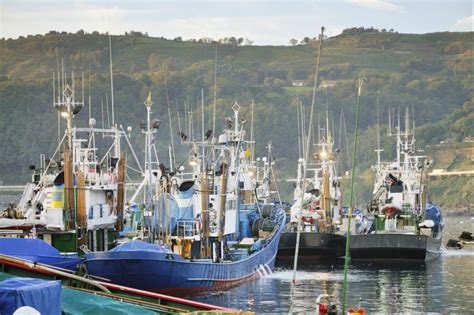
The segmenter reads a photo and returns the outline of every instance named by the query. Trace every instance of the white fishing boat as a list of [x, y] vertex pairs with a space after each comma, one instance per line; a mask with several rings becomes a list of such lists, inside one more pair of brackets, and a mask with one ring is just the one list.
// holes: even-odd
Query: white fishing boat
[[106, 250], [113, 246], [118, 232], [122, 229], [124, 201], [125, 155], [122, 149], [124, 138], [128, 145], [128, 135], [121, 126], [113, 122], [110, 127], [98, 127], [94, 118], [89, 116], [88, 126], [84, 127], [77, 126], [74, 118], [84, 106], [84, 81], [82, 77], [82, 98], [76, 97], [74, 72], [68, 79], [62, 70], [53, 84], [53, 104], [58, 112], [58, 119], [65, 120], [67, 126], [53, 154], [49, 156], [42, 154], [38, 166], [29, 166], [32, 171], [31, 181], [27, 183], [19, 204], [10, 205], [0, 216], [0, 234], [11, 234], [12, 229], [19, 232], [15, 235], [20, 238], [37, 238], [53, 246], [62, 253], [77, 253], [83, 250]]
[[416, 155], [414, 128], [410, 128], [408, 109], [405, 115], [405, 131], [401, 130], [399, 117], [396, 132], [392, 133], [391, 123], [389, 120], [389, 135], [396, 138], [396, 160], [388, 162], [382, 162], [380, 156], [382, 150], [377, 150], [378, 162], [373, 168], [375, 175], [375, 180], [372, 200], [368, 205], [366, 214], [359, 222], [356, 235], [352, 235], [350, 241], [350, 255], [352, 260], [399, 260], [404, 262], [426, 260], [439, 256], [442, 239], [443, 223], [440, 208], [428, 202], [428, 195], [427, 170], [432, 166], [432, 161], [427, 160], [426, 156]]

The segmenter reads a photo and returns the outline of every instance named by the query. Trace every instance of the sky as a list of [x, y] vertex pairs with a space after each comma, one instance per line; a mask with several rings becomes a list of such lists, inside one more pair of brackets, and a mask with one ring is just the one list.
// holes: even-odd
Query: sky
[[289, 40], [293, 38], [300, 40], [305, 37], [318, 37], [321, 26], [325, 26], [327, 35], [332, 36], [339, 34], [345, 28], [358, 26], [392, 29], [401, 33], [424, 33], [448, 31], [472, 31], [474, 22], [472, 0], [464, 0], [312, 0], [220, 0], [206, 1], [190, 0], [186, 1], [144, 0], [129, 1], [95, 0], [0, 0], [0, 37], [15, 38], [28, 35], [45, 34], [51, 30], [75, 32], [81, 29], [87, 32], [98, 31], [102, 33], [121, 34], [131, 30], [145, 32], [154, 37], [174, 38], [179, 36], [184, 39], [208, 37], [212, 38], [237, 37], [249, 38], [256, 45], [289, 45]]

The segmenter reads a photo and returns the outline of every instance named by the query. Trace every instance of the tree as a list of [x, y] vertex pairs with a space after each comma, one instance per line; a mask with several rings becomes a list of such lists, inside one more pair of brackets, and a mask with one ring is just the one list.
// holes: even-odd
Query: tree
[[238, 45], [237, 39], [235, 37], [231, 37], [229, 39], [228, 37], [228, 42], [231, 46], [235, 46], [234, 47]]
[[160, 63], [160, 58], [158, 54], [159, 53], [152, 53], [148, 59], [148, 65], [149, 69], [156, 69], [160, 68], [161, 64]]
[[308, 37], [304, 37], [302, 41], [301, 40], [301, 44], [308, 44], [310, 42], [310, 38]]
[[290, 41], [289, 41], [292, 46], [296, 46], [298, 42], [297, 40], [293, 38], [294, 39], [290, 39]]

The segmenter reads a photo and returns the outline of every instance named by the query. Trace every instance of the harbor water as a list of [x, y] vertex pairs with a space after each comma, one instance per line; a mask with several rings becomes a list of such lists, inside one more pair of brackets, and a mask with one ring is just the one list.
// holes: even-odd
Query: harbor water
[[[395, 264], [385, 265], [363, 264], [351, 265], [349, 272], [348, 296], [347, 306], [355, 308], [362, 307], [370, 314], [474, 314], [474, 245], [469, 250], [466, 246], [463, 250], [444, 249], [442, 254], [438, 259], [425, 263], [405, 265]], [[343, 263], [330, 265], [326, 264], [318, 264], [298, 270], [296, 286], [292, 286], [293, 270], [279, 268], [271, 275], [261, 279], [243, 284], [226, 292], [218, 292], [186, 296], [192, 299], [244, 310], [249, 310], [262, 314], [314, 313], [316, 299], [320, 293], [333, 296], [332, 301], [340, 303], [342, 294], [343, 274]], [[447, 217], [445, 223], [444, 245], [449, 238], [457, 238], [462, 231], [474, 231], [474, 226], [468, 217]]]
[[[441, 256], [433, 261], [408, 265], [392, 264], [388, 265], [364, 264], [351, 265], [349, 272], [348, 295], [347, 306], [355, 308], [362, 307], [370, 314], [472, 314], [474, 310], [474, 246], [470, 245], [461, 250], [448, 249], [444, 248]], [[341, 300], [343, 279], [343, 262], [329, 264], [317, 264], [299, 269], [297, 273], [297, 284], [292, 286], [292, 269], [279, 267], [274, 273], [263, 278], [245, 283], [226, 291], [189, 295], [184, 297], [195, 300], [242, 310], [249, 310], [261, 314], [314, 313], [317, 295], [324, 294], [332, 295], [332, 301], [339, 304]], [[462, 231], [474, 232], [474, 224], [469, 217], [445, 217], [445, 222], [443, 245], [451, 238], [456, 239]], [[11, 201], [17, 201], [18, 195], [0, 194], [0, 208], [4, 207]]]

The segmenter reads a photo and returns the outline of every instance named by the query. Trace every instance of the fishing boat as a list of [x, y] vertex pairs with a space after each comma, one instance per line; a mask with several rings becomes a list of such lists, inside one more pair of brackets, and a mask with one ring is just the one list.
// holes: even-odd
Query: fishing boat
[[[252, 157], [252, 141], [246, 141], [243, 121], [239, 119], [240, 104], [233, 104], [234, 118], [226, 119], [227, 127], [219, 137], [212, 137], [212, 131], [202, 131], [202, 140], [191, 142], [192, 148], [188, 160], [193, 172], [184, 174], [184, 167], [178, 168], [175, 174], [168, 173], [165, 167], [154, 171], [152, 157], [154, 134], [150, 112], [152, 103], [150, 94], [145, 104], [148, 112], [145, 134], [147, 138], [145, 170], [143, 188], [147, 197], [139, 224], [139, 241], [125, 242], [109, 252], [92, 252], [87, 254], [85, 264], [89, 274], [106, 278], [115, 283], [149, 291], [179, 294], [195, 291], [226, 289], [255, 277], [267, 274], [273, 269], [280, 236], [285, 227], [285, 215], [279, 204], [269, 202], [269, 191], [273, 161], [270, 155], [256, 162]], [[187, 139], [187, 135], [181, 135], [181, 139]]]
[[318, 123], [317, 139], [311, 140], [314, 135], [312, 126], [316, 91], [319, 80], [319, 69], [324, 33], [324, 26], [321, 30], [320, 44], [317, 55], [316, 68], [313, 91], [313, 97], [308, 131], [305, 130], [305, 110], [302, 102], [298, 100], [297, 118], [298, 122], [298, 152], [299, 156], [293, 202], [289, 215], [289, 222], [280, 240], [278, 255], [278, 264], [285, 265], [290, 262], [294, 262], [295, 268], [298, 261], [305, 264], [310, 264], [318, 260], [335, 259], [343, 255], [345, 238], [341, 230], [342, 223], [340, 179], [337, 174], [337, 154], [339, 150], [334, 149], [334, 140], [330, 130], [328, 109], [326, 107], [326, 126], [321, 134], [321, 129]]
[[[318, 143], [314, 145], [316, 149], [307, 165], [307, 178], [303, 179], [304, 158], [299, 158], [293, 204], [291, 208], [290, 221], [281, 237], [277, 259], [279, 263], [292, 262], [295, 254], [298, 224], [298, 220], [301, 220], [300, 227], [299, 262], [304, 263], [313, 263], [317, 260], [324, 259], [333, 259], [343, 256], [344, 250], [345, 238], [341, 229], [342, 224], [340, 179], [337, 174], [337, 163], [336, 159], [337, 151], [333, 149], [334, 143], [333, 138], [327, 125], [325, 135], [319, 138]], [[305, 181], [305, 191], [303, 191], [303, 181]]]
[[90, 114], [90, 105], [88, 127], [76, 127], [74, 118], [84, 106], [84, 80], [82, 76], [82, 100], [77, 99], [74, 72], [68, 79], [63, 69], [57, 76], [57, 82], [53, 77], [53, 104], [58, 112], [58, 127], [61, 120], [65, 119], [67, 126], [61, 139], [58, 129], [58, 146], [51, 156], [41, 155], [39, 166], [31, 165], [32, 174], [31, 180], [26, 186], [18, 204], [12, 204], [0, 214], [0, 235], [19, 238], [6, 238], [1, 240], [0, 253], [30, 258], [37, 262], [62, 264], [61, 259], [68, 265], [67, 259], [77, 260], [77, 256], [69, 256], [59, 255], [50, 245], [57, 249], [60, 253], [76, 254], [91, 250], [106, 250], [114, 246], [117, 232], [122, 229], [124, 200], [125, 156], [120, 143], [129, 136], [122, 127], [114, 122], [110, 128], [96, 126], [96, 121]]
[[414, 127], [410, 128], [408, 109], [405, 115], [405, 131], [401, 130], [399, 117], [396, 132], [392, 133], [391, 121], [389, 117], [389, 135], [396, 137], [396, 159], [391, 162], [381, 162], [380, 154], [383, 150], [376, 150], [378, 155], [378, 163], [372, 168], [375, 172], [375, 181], [372, 199], [368, 205], [365, 216], [361, 216], [356, 224], [356, 234], [351, 236], [350, 243], [350, 255], [352, 260], [399, 260], [404, 262], [429, 260], [440, 255], [443, 224], [441, 212], [437, 206], [427, 202], [428, 187], [427, 182], [427, 169], [432, 166], [432, 161], [428, 161], [426, 156], [416, 155], [415, 144]]

